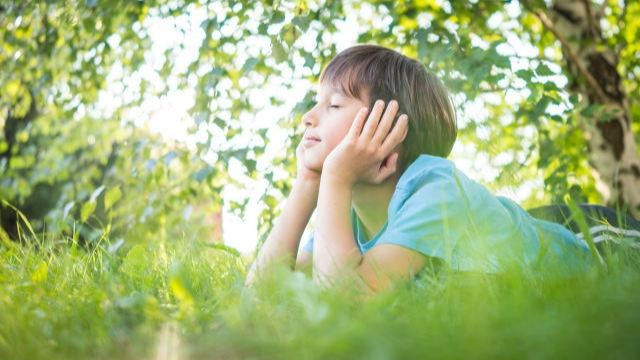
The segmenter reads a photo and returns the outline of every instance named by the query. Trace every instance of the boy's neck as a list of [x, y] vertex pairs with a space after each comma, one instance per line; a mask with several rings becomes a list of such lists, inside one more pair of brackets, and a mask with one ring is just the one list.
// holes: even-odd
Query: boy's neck
[[364, 228], [367, 239], [369, 240], [381, 230], [387, 220], [388, 212], [388, 205], [395, 190], [399, 177], [398, 175], [394, 175], [379, 185], [367, 184], [360, 183], [353, 187], [352, 196], [352, 204], [359, 219]]

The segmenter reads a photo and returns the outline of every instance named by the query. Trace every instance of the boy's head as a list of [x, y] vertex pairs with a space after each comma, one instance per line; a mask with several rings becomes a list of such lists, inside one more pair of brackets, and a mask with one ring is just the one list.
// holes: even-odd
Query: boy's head
[[426, 71], [425, 67], [417, 61], [385, 47], [374, 45], [357, 45], [344, 50], [331, 60], [320, 77], [320, 91], [317, 105], [303, 116], [303, 121], [308, 128], [305, 136], [320, 138], [319, 142], [305, 143], [305, 165], [311, 169], [321, 170], [324, 159], [346, 134], [358, 110], [364, 106], [371, 110], [377, 98], [384, 100], [385, 104], [394, 99], [398, 101], [399, 109], [394, 123], [403, 112], [408, 115], [409, 130], [405, 139], [394, 151], [399, 151], [398, 173], [402, 173], [420, 154], [428, 154], [447, 158], [450, 153], [457, 135], [456, 117], [454, 108], [447, 90], [438, 78]]

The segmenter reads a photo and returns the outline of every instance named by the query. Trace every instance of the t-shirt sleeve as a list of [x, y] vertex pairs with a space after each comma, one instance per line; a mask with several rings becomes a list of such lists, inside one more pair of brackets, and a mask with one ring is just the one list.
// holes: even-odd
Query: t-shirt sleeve
[[423, 182], [413, 189], [399, 189], [406, 192], [403, 202], [395, 206], [394, 212], [389, 214], [389, 223], [386, 230], [377, 241], [376, 246], [380, 244], [396, 244], [416, 251], [430, 257], [438, 257], [450, 263], [452, 252], [462, 235], [462, 231], [468, 227], [467, 206], [462, 191], [453, 177], [435, 177]]
[[303, 250], [309, 253], [312, 253], [313, 251], [313, 243], [314, 239], [315, 231], [312, 231], [310, 235], [307, 240], [306, 244], [304, 245]]

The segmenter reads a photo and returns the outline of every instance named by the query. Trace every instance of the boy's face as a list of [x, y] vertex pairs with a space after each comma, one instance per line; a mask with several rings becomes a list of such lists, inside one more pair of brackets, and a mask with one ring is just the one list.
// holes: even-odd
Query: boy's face
[[336, 89], [326, 84], [321, 84], [315, 106], [302, 116], [302, 121], [306, 127], [306, 130], [302, 141], [304, 148], [304, 157], [302, 161], [307, 168], [320, 172], [326, 157], [342, 140], [346, 135], [358, 111], [363, 107], [369, 106], [365, 102], [342, 93], [340, 89]]

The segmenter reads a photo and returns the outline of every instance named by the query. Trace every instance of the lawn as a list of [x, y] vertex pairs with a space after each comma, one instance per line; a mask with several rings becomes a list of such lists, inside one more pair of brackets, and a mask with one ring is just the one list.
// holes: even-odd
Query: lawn
[[562, 276], [551, 267], [535, 274], [509, 273], [498, 275], [466, 274], [443, 271], [426, 273], [417, 280], [364, 302], [355, 301], [349, 292], [322, 289], [316, 286], [310, 276], [278, 266], [254, 288], [244, 288], [243, 283], [249, 261], [230, 250], [184, 237], [176, 240], [148, 241], [117, 247], [105, 240], [96, 246], [82, 247], [70, 240], [48, 236], [19, 244], [4, 240], [0, 246], [0, 359], [99, 358], [150, 359], [163, 357], [189, 359], [226, 358], [352, 358], [375, 359], [410, 358], [637, 358], [640, 353], [640, 251], [625, 245], [605, 254], [609, 270], [594, 269], [578, 276]]

